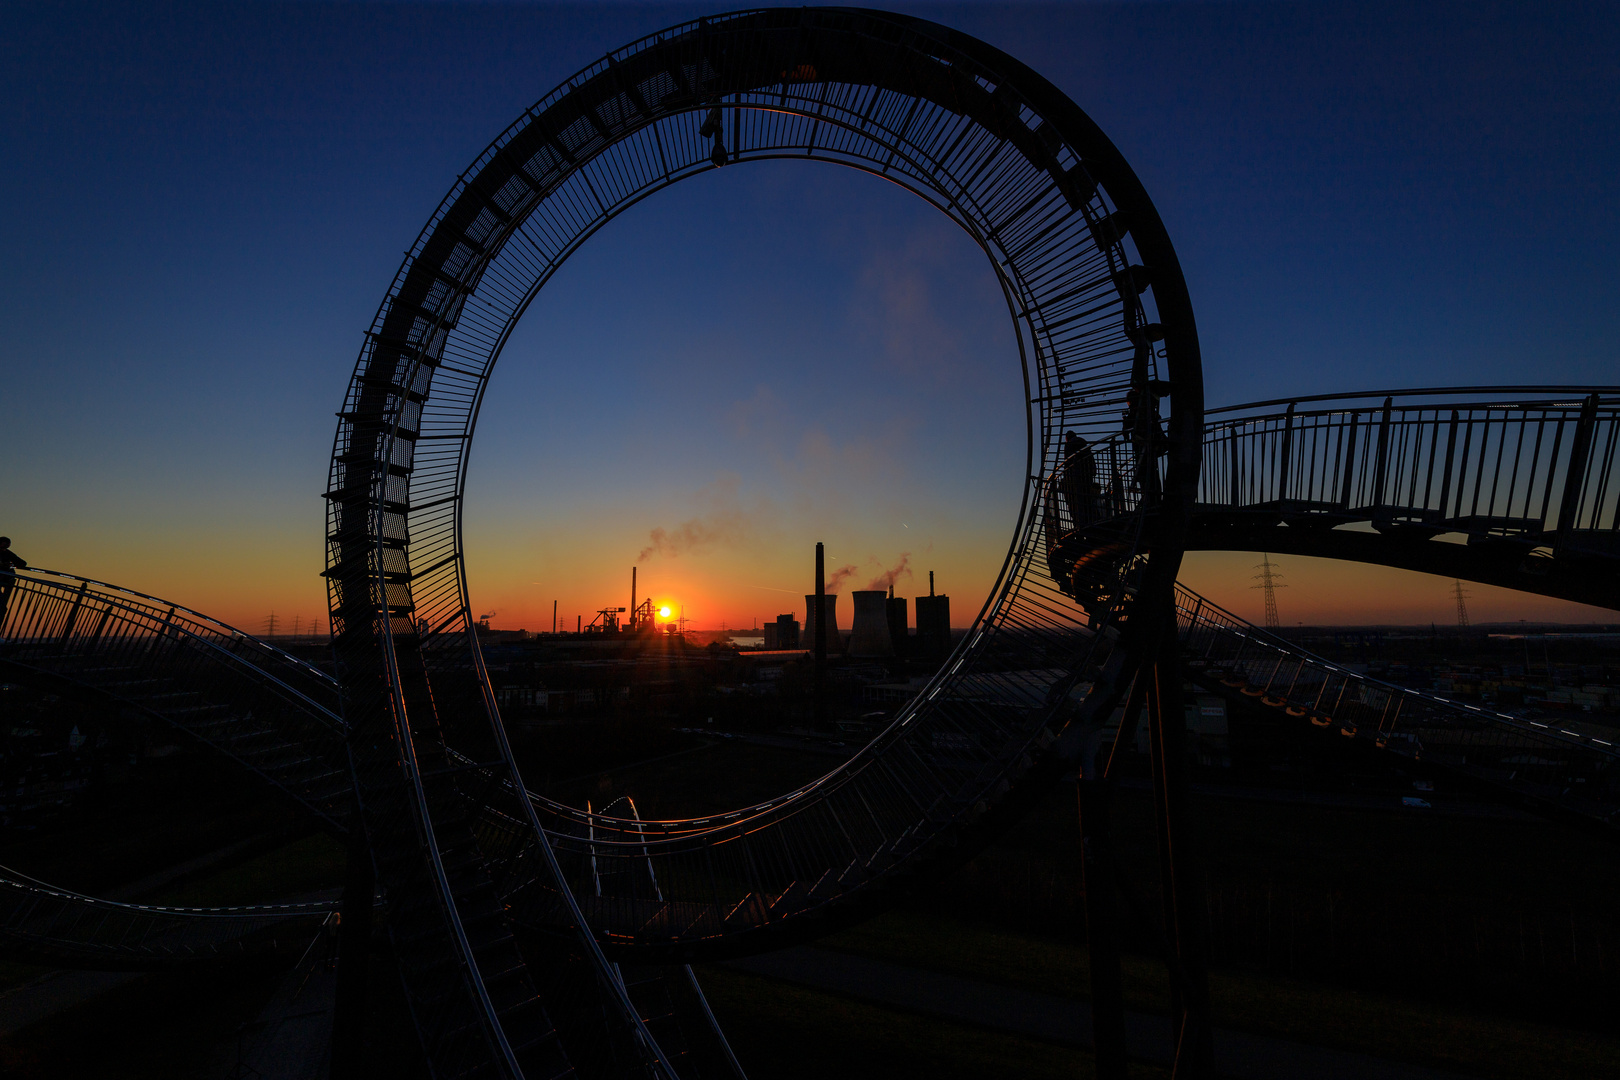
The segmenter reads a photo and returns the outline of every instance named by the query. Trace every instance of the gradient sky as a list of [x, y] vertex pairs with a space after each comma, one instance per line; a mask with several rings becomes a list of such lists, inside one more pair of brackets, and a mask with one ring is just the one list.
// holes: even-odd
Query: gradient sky
[[[324, 613], [320, 502], [335, 419], [362, 335], [400, 258], [453, 179], [514, 116], [575, 70], [636, 37], [711, 9], [706, 5], [5, 5], [0, 15], [0, 529], [29, 561], [153, 592], [257, 631], [270, 611], [306, 622]], [[934, 568], [961, 624], [978, 609], [1009, 544], [1024, 458], [1019, 376], [1005, 309], [981, 255], [939, 215], [894, 187], [840, 169], [769, 163], [704, 175], [637, 206], [593, 239], [534, 303], [498, 367], [473, 457], [466, 528], [474, 603], [500, 626], [536, 628], [628, 598], [628, 568], [639, 560], [644, 593], [680, 604], [699, 627], [801, 611], [815, 539], [859, 586], [910, 555], [898, 592], [914, 596]], [[902, 6], [989, 40], [1053, 79], [1104, 127], [1143, 178], [1181, 255], [1198, 315], [1211, 405], [1289, 394], [1443, 384], [1619, 382], [1620, 15], [1614, 5], [1128, 4]], [[1449, 622], [1449, 581], [1285, 556], [1284, 622]], [[1242, 614], [1259, 615], [1250, 553], [1190, 555], [1185, 580]], [[1472, 586], [1474, 619], [1611, 619], [1612, 613]]]

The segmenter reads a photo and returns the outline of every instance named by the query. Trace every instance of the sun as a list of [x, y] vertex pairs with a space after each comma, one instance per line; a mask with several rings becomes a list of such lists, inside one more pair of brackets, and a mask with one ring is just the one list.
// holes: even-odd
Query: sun
[[659, 608], [658, 613], [661, 618], [669, 618], [671, 614], [671, 608], [668, 606], [663, 606]]

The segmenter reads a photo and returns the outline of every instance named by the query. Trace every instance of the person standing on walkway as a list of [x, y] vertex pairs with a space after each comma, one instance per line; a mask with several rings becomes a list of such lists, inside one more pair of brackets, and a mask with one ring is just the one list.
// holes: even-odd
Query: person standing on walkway
[[15, 569], [26, 568], [28, 564], [11, 550], [11, 541], [9, 537], [0, 536], [0, 640], [4, 640], [5, 621], [12, 592], [15, 587], [16, 580], [12, 573]]

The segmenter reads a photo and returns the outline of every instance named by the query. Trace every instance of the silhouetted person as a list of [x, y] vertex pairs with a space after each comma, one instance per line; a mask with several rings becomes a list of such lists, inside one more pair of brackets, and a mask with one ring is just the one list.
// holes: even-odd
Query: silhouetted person
[[1150, 500], [1156, 497], [1158, 488], [1158, 470], [1154, 459], [1168, 451], [1169, 442], [1162, 429], [1159, 408], [1159, 397], [1150, 387], [1146, 393], [1135, 387], [1128, 391], [1126, 398], [1126, 409], [1123, 415], [1123, 430], [1131, 442], [1136, 455], [1138, 472], [1129, 482], [1129, 488]]
[[27, 567], [27, 562], [11, 550], [11, 541], [9, 537], [0, 537], [0, 573], [0, 593], [0, 640], [3, 638], [6, 617], [12, 592], [15, 587], [15, 578], [8, 575], [11, 571]]
[[1074, 432], [1065, 433], [1063, 463], [1059, 489], [1075, 527], [1082, 527], [1096, 516], [1097, 489], [1095, 456], [1089, 444]]

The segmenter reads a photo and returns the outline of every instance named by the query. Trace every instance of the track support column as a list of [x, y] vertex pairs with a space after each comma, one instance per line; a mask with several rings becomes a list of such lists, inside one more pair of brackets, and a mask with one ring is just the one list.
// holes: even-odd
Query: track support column
[[1104, 778], [1083, 772], [1077, 781], [1082, 871], [1092, 1003], [1093, 1045], [1097, 1080], [1126, 1080], [1128, 1074], [1119, 932], [1119, 901], [1107, 851], [1109, 790]]
[[374, 870], [360, 815], [357, 811], [351, 817], [345, 885], [341, 903], [341, 919], [331, 1047], [331, 1080], [359, 1080], [366, 1075], [364, 1048], [368, 1007], [367, 990], [375, 884]]
[[1161, 868], [1161, 888], [1176, 1051], [1173, 1072], [1174, 1080], [1203, 1080], [1214, 1075], [1207, 974], [1206, 917], [1200, 868], [1189, 815], [1188, 753], [1174, 609], [1166, 617], [1167, 632], [1160, 634], [1148, 680], [1147, 699], [1157, 829]]

